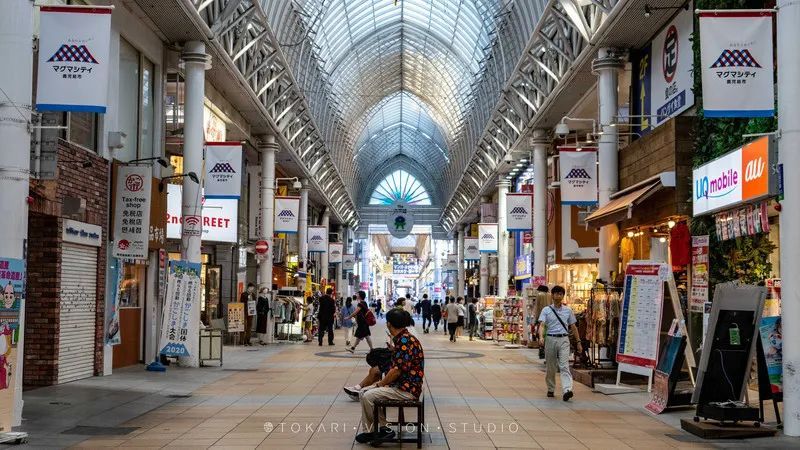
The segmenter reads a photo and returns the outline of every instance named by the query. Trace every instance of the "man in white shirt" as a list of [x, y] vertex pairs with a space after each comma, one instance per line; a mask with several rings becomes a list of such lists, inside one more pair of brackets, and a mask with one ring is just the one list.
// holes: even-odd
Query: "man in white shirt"
[[[560, 370], [561, 385], [563, 393], [562, 400], [567, 401], [573, 397], [572, 387], [573, 382], [569, 365], [569, 360], [571, 351], [570, 346], [569, 334], [574, 333], [577, 337], [576, 318], [570, 307], [564, 303], [565, 289], [560, 286], [554, 286], [551, 291], [553, 303], [542, 310], [539, 320], [545, 325], [539, 327], [539, 341], [544, 342], [545, 348], [547, 396], [554, 397], [556, 368]], [[581, 343], [577, 343], [577, 352], [582, 352]], [[545, 341], [545, 328], [547, 337]]]

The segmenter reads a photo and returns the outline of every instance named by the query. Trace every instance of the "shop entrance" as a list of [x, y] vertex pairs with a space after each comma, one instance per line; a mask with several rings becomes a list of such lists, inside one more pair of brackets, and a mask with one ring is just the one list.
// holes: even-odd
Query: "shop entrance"
[[119, 295], [119, 309], [120, 343], [113, 347], [113, 369], [133, 365], [142, 361], [142, 306], [145, 302], [146, 268], [144, 264], [121, 264], [123, 272]]

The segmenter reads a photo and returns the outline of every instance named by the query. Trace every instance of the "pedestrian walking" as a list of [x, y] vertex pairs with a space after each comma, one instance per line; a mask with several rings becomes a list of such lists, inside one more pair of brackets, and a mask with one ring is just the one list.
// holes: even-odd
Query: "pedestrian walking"
[[326, 294], [321, 297], [319, 301], [319, 306], [317, 311], [317, 315], [319, 327], [318, 334], [318, 345], [322, 347], [323, 337], [327, 331], [328, 337], [328, 345], [333, 346], [334, 345], [334, 334], [333, 329], [336, 310], [336, 303], [332, 296], [333, 290], [332, 288], [326, 288]]
[[[553, 303], [542, 310], [539, 320], [543, 323], [544, 327], [540, 326], [539, 333], [540, 342], [544, 341], [545, 350], [547, 397], [554, 397], [555, 387], [555, 375], [557, 368], [560, 372], [561, 384], [563, 401], [567, 401], [573, 397], [573, 382], [569, 364], [571, 350], [569, 336], [571, 332], [577, 335], [576, 318], [570, 307], [565, 304], [565, 289], [560, 286], [554, 286], [551, 291], [551, 295]], [[577, 351], [582, 353], [582, 347], [579, 340], [577, 346]]]
[[457, 337], [461, 337], [466, 320], [465, 321], [466, 315], [466, 308], [464, 304], [464, 300], [462, 297], [458, 297], [455, 303], [459, 306], [458, 310], [458, 314], [456, 334]]
[[352, 303], [352, 297], [347, 297], [341, 310], [342, 320], [342, 326], [345, 330], [345, 334], [346, 346], [350, 346], [352, 340], [354, 329], [354, 325], [353, 320], [351, 317], [355, 311], [355, 307]]
[[430, 300], [427, 294], [424, 294], [422, 300], [419, 304], [423, 322], [423, 333], [429, 333], [429, 329], [432, 321], [432, 305]]
[[451, 342], [456, 342], [456, 331], [458, 326], [458, 322], [460, 307], [461, 306], [456, 303], [456, 299], [451, 297], [450, 300], [445, 309], [447, 317], [447, 326]]
[[439, 299], [435, 299], [431, 307], [431, 316], [433, 323], [435, 331], [438, 331], [438, 327], [440, 322], [442, 318], [442, 307], [439, 303]]
[[473, 297], [468, 306], [468, 322], [469, 340], [472, 341], [474, 336], [477, 334], [478, 326], [478, 322], [477, 307], [478, 299]]
[[[350, 317], [356, 319], [355, 341], [351, 347], [347, 347], [347, 351], [354, 353], [355, 349], [363, 339], [366, 341], [371, 351], [373, 348], [371, 337], [370, 326], [368, 316], [372, 314], [366, 301], [366, 293], [363, 291], [359, 291], [358, 294], [359, 301], [355, 312]], [[371, 321], [374, 323], [375, 318], [373, 316]]]

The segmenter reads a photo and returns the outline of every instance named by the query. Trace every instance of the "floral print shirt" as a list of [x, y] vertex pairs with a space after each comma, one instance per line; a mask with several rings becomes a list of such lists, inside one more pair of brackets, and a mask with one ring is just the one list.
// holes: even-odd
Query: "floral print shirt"
[[419, 398], [422, 391], [422, 387], [424, 374], [424, 355], [422, 347], [418, 339], [414, 336], [406, 329], [405, 329], [393, 338], [394, 346], [394, 351], [392, 359], [392, 367], [400, 371], [400, 375], [393, 385], [403, 391], [408, 392]]

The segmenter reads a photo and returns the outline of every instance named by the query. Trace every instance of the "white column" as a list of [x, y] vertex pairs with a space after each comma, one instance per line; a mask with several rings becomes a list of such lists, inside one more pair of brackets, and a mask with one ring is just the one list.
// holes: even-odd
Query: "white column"
[[299, 260], [302, 272], [307, 275], [303, 277], [299, 277], [298, 282], [301, 291], [305, 291], [306, 277], [309, 276], [308, 269], [308, 245], [307, 241], [308, 221], [308, 198], [309, 192], [307, 179], [301, 179], [302, 186], [300, 190], [300, 199], [298, 223], [298, 238]]
[[[321, 263], [321, 269], [320, 281], [324, 279], [329, 282], [329, 258], [328, 249], [325, 249], [325, 252], [321, 253], [320, 257]], [[330, 214], [329, 209], [330, 208], [326, 207], [322, 215], [321, 221], [321, 225], [325, 228], [326, 237], [329, 236], [329, 232]]]
[[[0, 139], [4, 149], [0, 172], [0, 203], [2, 207], [4, 224], [0, 239], [0, 255], [11, 258], [24, 259], [24, 244], [27, 239], [29, 180], [31, 136], [27, 127], [31, 120], [33, 50], [32, 45], [34, 9], [30, 0], [12, 0], [4, 2], [0, 16], [0, 54], [6, 62], [13, 62], [0, 71], [0, 85], [9, 97], [0, 94]], [[14, 389], [13, 396], [14, 402], [11, 423], [6, 423], [0, 417], [0, 425], [20, 426], [23, 406], [22, 391], [24, 336], [22, 332], [16, 348], [16, 359], [12, 361]], [[25, 302], [20, 305], [19, 325], [24, 332]]]
[[[599, 183], [599, 206], [602, 207], [610, 201], [610, 195], [618, 191], [618, 156], [619, 148], [617, 127], [610, 126], [615, 120], [618, 108], [618, 70], [624, 66], [622, 60], [618, 57], [619, 53], [616, 49], [608, 48], [601, 48], [598, 52], [598, 58], [593, 61], [593, 71], [599, 77], [598, 85], [599, 119], [603, 133], [599, 139], [598, 165]], [[618, 266], [618, 250], [619, 232], [616, 224], [601, 227], [599, 238], [599, 277], [612, 282], [611, 273], [617, 274]]]
[[463, 230], [457, 232], [457, 264], [458, 262], [457, 271], [457, 285], [456, 290], [457, 296], [465, 296], [466, 292], [465, 290], [464, 247], [464, 240], [467, 228], [466, 225]]
[[436, 294], [436, 289], [438, 286], [441, 290], [442, 277], [441, 279], [440, 244], [440, 240], [433, 240], [433, 251], [432, 253], [434, 265], [434, 288], [432, 293], [431, 291], [431, 298], [442, 298], [441, 293], [438, 297]]
[[[268, 250], [263, 259], [258, 261], [259, 283], [257, 293], [264, 287], [271, 292], [273, 283], [274, 207], [275, 173], [275, 157], [278, 150], [278, 145], [274, 135], [260, 136], [258, 143], [260, 154], [261, 176], [261, 228], [259, 232], [259, 237], [268, 243]], [[267, 325], [267, 343], [272, 343], [274, 339], [273, 315], [269, 314]]]
[[[204, 121], [204, 100], [205, 72], [210, 66], [209, 62], [210, 58], [205, 52], [205, 46], [203, 42], [197, 41], [190, 41], [185, 44], [182, 57], [185, 68], [184, 143], [183, 152], [183, 166], [184, 174], [193, 172], [202, 178], [203, 173]], [[197, 216], [202, 218], [202, 198], [201, 185], [185, 177], [183, 181], [182, 198], [182, 217]], [[185, 224], [182, 228], [181, 258], [193, 263], [201, 263], [202, 219], [198, 227], [187, 230]], [[185, 358], [180, 358], [181, 364], [196, 368], [199, 364], [198, 355], [191, 355]], [[199, 322], [200, 307], [197, 310], [198, 316], [192, 319]], [[195, 299], [199, 303], [201, 298]]]
[[546, 277], [547, 247], [547, 151], [550, 144], [549, 134], [547, 130], [538, 129], [534, 131], [531, 143], [533, 152], [534, 178], [533, 223], [533, 277]]
[[[361, 270], [360, 282], [364, 282], [369, 283], [370, 265], [369, 237], [362, 240]], [[369, 298], [369, 288], [364, 289]], [[355, 291], [361, 290], [360, 284]]]
[[[797, 276], [800, 272], [800, 237], [797, 232], [800, 221], [800, 176], [784, 176], [784, 198], [780, 215], [780, 264], [783, 296], [781, 307], [783, 330], [783, 373], [784, 433], [788, 436], [800, 436], [800, 382], [800, 374], [796, 369], [800, 364], [800, 328], [797, 324], [800, 317], [800, 282]], [[789, 0], [778, 0], [777, 28], [778, 80], [778, 121], [780, 154], [779, 159], [786, 175], [792, 174], [800, 164], [800, 153], [794, 148], [800, 136], [800, 83], [800, 54], [797, 50], [797, 43], [800, 38], [800, 4]]]
[[[488, 296], [489, 292], [489, 268], [488, 253], [481, 253], [479, 270], [480, 280], [479, 290], [481, 298]], [[481, 196], [481, 205], [490, 202], [490, 198], [486, 196]], [[481, 221], [485, 220], [485, 217], [481, 213]]]
[[502, 174], [498, 179], [497, 185], [498, 189], [498, 251], [497, 255], [498, 259], [498, 296], [502, 298], [506, 297], [508, 289], [509, 269], [509, 233], [507, 230], [506, 201], [507, 201], [506, 195], [509, 191], [510, 183]]

